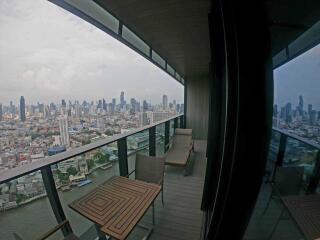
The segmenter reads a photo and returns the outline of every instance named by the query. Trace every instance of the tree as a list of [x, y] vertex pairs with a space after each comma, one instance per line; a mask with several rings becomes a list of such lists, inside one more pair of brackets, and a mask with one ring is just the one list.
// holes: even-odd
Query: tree
[[71, 166], [67, 169], [67, 173], [70, 177], [70, 175], [76, 175], [78, 173], [77, 169]]
[[96, 159], [96, 160], [99, 164], [103, 164], [107, 162], [109, 159], [109, 155], [101, 153], [102, 152], [98, 152], [94, 155], [94, 159]]
[[90, 159], [88, 161], [87, 159], [88, 168], [89, 170], [93, 168], [95, 164], [94, 161], [95, 160]]
[[27, 197], [25, 195], [21, 194], [17, 194], [16, 196], [16, 200], [17, 204], [19, 204], [27, 199]]

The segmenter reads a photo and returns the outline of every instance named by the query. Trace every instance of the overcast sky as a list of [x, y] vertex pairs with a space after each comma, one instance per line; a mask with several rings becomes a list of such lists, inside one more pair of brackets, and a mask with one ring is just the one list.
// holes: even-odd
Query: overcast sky
[[176, 81], [157, 67], [127, 47], [105, 33], [79, 18], [45, 0], [0, 0], [0, 89], [0, 102], [6, 104], [12, 99], [17, 104], [21, 95], [25, 96], [26, 104], [40, 102], [59, 102], [63, 99], [94, 100], [104, 97], [108, 102], [114, 97], [119, 98], [121, 90], [125, 91], [125, 96], [128, 101], [132, 96], [141, 101], [145, 99], [154, 103], [161, 103], [163, 94], [167, 94], [171, 102], [173, 98], [179, 102], [183, 102], [183, 87]]
[[280, 106], [284, 106], [287, 102], [291, 102], [293, 105], [293, 110], [298, 105], [299, 95], [302, 95], [304, 99], [304, 108], [307, 109], [307, 104], [312, 104], [316, 110], [320, 110], [320, 44], [312, 49], [294, 59], [288, 63], [280, 67], [274, 71], [275, 100], [275, 102]]

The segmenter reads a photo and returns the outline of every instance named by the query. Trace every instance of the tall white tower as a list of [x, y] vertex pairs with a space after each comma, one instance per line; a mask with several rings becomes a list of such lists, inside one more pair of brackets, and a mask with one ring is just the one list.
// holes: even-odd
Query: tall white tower
[[68, 129], [68, 120], [67, 116], [62, 116], [58, 118], [60, 134], [61, 144], [66, 146], [67, 148], [70, 144], [70, 141]]

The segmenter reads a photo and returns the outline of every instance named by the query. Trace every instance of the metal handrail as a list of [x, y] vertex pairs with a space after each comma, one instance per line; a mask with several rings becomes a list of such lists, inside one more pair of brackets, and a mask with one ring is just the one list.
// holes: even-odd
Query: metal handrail
[[164, 120], [142, 127], [136, 129], [132, 131], [121, 134], [114, 135], [114, 136], [103, 139], [96, 142], [92, 143], [76, 148], [51, 156], [44, 158], [42, 161], [31, 163], [17, 167], [18, 168], [13, 168], [5, 172], [0, 175], [0, 184], [4, 183], [17, 178], [24, 175], [40, 170], [43, 168], [47, 167], [80, 155], [107, 145], [114, 142], [118, 141], [120, 139], [126, 138], [135, 134], [149, 129], [150, 128], [160, 125], [166, 122], [180, 117], [185, 114], [179, 114]]
[[320, 144], [318, 144], [312, 141], [306, 139], [297, 135], [290, 133], [286, 130], [281, 129], [273, 127], [272, 130], [276, 132], [280, 132], [279, 133], [287, 136], [291, 138], [300, 141], [298, 142], [302, 142], [314, 148], [319, 149], [320, 149]]

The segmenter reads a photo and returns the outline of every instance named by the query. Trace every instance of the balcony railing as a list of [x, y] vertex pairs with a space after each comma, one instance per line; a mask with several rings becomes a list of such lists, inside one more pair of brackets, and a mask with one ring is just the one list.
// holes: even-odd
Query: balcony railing
[[320, 178], [320, 145], [314, 142], [294, 134], [289, 133], [288, 131], [276, 128], [273, 128], [273, 135], [272, 140], [270, 145], [269, 158], [269, 162], [272, 162], [274, 168], [281, 166], [300, 166], [304, 167], [304, 187], [303, 191], [307, 194], [311, 194], [316, 193], [318, 186]]
[[[184, 115], [181, 114], [134, 130], [123, 134], [120, 134], [104, 139], [76, 148], [52, 156], [46, 157], [43, 161], [34, 162], [11, 169], [5, 172], [0, 175], [0, 185], [11, 181], [35, 172], [41, 171], [42, 178], [44, 187], [52, 209], [58, 223], [60, 223], [67, 219], [61, 203], [59, 195], [57, 190], [55, 178], [52, 170], [54, 166], [64, 161], [78, 157], [95, 150], [100, 149], [108, 145], [116, 143], [117, 145], [117, 162], [118, 166], [117, 170], [119, 175], [123, 176], [127, 176], [129, 172], [128, 161], [128, 156], [130, 152], [130, 148], [128, 152], [127, 140], [134, 135], [147, 131], [146, 137], [148, 138], [148, 148], [144, 144], [144, 149], [149, 149], [148, 154], [155, 157], [157, 152], [166, 152], [170, 143], [170, 135], [173, 134], [175, 128], [184, 128]], [[163, 137], [164, 137], [163, 151], [159, 151], [157, 148], [157, 134], [156, 128], [164, 125]], [[63, 234], [65, 235], [69, 234], [72, 226], [68, 225], [62, 229]], [[139, 150], [139, 146], [135, 149]]]

